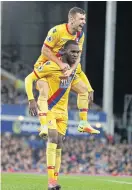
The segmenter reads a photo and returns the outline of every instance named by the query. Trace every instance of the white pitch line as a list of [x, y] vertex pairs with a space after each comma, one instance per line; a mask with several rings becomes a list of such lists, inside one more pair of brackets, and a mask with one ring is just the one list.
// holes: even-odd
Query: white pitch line
[[132, 185], [132, 182], [121, 181], [115, 180], [108, 180], [100, 179], [96, 179], [99, 180], [110, 182], [122, 184], [127, 184]]

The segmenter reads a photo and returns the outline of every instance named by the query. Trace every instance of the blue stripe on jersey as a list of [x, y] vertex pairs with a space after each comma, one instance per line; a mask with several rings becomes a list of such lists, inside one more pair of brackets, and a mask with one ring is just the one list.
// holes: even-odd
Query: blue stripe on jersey
[[59, 89], [59, 91], [57, 92], [59, 92], [58, 96], [54, 97], [54, 98], [51, 102], [50, 104], [49, 102], [48, 109], [50, 110], [55, 106], [64, 94], [65, 93], [67, 89]]
[[54, 93], [50, 99], [49, 101], [48, 99], [48, 109], [50, 110], [58, 103], [61, 98], [65, 93], [70, 85], [75, 75], [75, 72], [74, 72], [69, 79], [70, 79], [68, 84], [66, 88], [60, 88]]

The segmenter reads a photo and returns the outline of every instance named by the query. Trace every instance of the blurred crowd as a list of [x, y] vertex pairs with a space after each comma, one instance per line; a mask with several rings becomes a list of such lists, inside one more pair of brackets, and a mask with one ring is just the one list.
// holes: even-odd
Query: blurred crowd
[[4, 79], [1, 84], [1, 100], [2, 104], [25, 104], [29, 101], [27, 101], [27, 97], [25, 92], [23, 92], [16, 90], [14, 86], [6, 81]]
[[[24, 91], [20, 91], [15, 88], [14, 85], [10, 84], [7, 80], [2, 80], [1, 87], [1, 103], [4, 104], [28, 104], [28, 101], [26, 93]], [[70, 93], [69, 104], [69, 108], [72, 109], [76, 109], [77, 107], [77, 98], [75, 94], [74, 93]], [[38, 91], [35, 88], [35, 84], [34, 87], [34, 95], [37, 99], [38, 95]]]
[[21, 60], [21, 58], [19, 54], [19, 50], [17, 48], [13, 47], [8, 47], [8, 48], [4, 50], [6, 51], [2, 51], [1, 56], [1, 65], [2, 69], [3, 69], [12, 74], [16, 77], [23, 80], [28, 74], [29, 73], [32, 71], [33, 67], [32, 66], [34, 65], [29, 65], [29, 62], [28, 64], [23, 60]]
[[[32, 67], [27, 64], [23, 63], [25, 62], [20, 60], [19, 51], [14, 47], [7, 47], [7, 49], [1, 53], [1, 67], [10, 74], [11, 74], [17, 78], [20, 79], [24, 80], [24, 79], [29, 72], [30, 74]], [[2, 76], [1, 89], [1, 100], [2, 104], [23, 104], [27, 103], [27, 99], [26, 94], [24, 91], [20, 91], [16, 89], [14, 85], [10, 82], [11, 81], [7, 79], [3, 77]]]
[[[132, 145], [116, 143], [107, 139], [97, 139], [92, 136], [90, 137], [85, 136], [83, 137], [66, 137], [65, 141], [64, 141], [62, 157], [61, 172], [66, 174], [71, 173], [80, 173], [84, 174], [86, 173], [92, 175], [96, 174], [105, 175], [109, 174], [114, 175], [132, 175]], [[2, 159], [1, 163], [1, 167], [2, 171], [8, 171], [12, 172], [16, 171], [25, 172], [47, 172], [46, 165], [46, 153], [45, 155], [46, 144], [43, 140], [33, 135], [26, 137], [14, 136], [10, 134], [2, 134], [1, 145]]]

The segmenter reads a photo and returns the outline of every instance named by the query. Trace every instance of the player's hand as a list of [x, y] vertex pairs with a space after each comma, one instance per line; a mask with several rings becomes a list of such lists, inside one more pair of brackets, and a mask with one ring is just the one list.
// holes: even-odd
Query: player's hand
[[64, 72], [64, 76], [68, 77], [72, 74], [73, 70], [71, 67], [70, 69], [69, 69]]
[[94, 92], [92, 91], [90, 92], [89, 93], [88, 98], [89, 104], [89, 108], [91, 108], [93, 103], [94, 96]]
[[70, 68], [69, 64], [61, 62], [63, 63], [60, 65], [61, 70], [64, 72], [69, 69], [70, 69]]
[[29, 114], [32, 116], [37, 116], [38, 114], [37, 109], [38, 111], [38, 107], [36, 102], [33, 98], [32, 100], [29, 100]]

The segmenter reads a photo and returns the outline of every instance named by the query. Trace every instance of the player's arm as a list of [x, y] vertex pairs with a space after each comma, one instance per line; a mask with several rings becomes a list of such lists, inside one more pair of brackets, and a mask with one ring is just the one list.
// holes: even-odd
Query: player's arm
[[40, 52], [48, 58], [48, 60], [51, 60], [57, 63], [61, 69], [62, 63], [62, 61], [58, 59], [58, 57], [53, 54], [52, 49], [49, 48], [51, 47], [48, 47], [44, 44], [42, 48], [42, 52]]
[[34, 72], [30, 73], [25, 79], [25, 88], [29, 103], [29, 112], [31, 115], [32, 116], [36, 116], [37, 114], [37, 104], [35, 100], [34, 101], [33, 88], [33, 82], [38, 79]]
[[33, 82], [37, 80], [38, 79], [34, 72], [30, 73], [25, 79], [25, 88], [27, 96], [29, 101], [34, 99], [33, 90]]
[[67, 64], [61, 63], [63, 62], [59, 59], [58, 58], [58, 57], [53, 54], [52, 49], [53, 48], [54, 48], [59, 41], [60, 40], [60, 36], [59, 32], [60, 32], [58, 28], [56, 29], [57, 28], [52, 28], [48, 33], [48, 34], [45, 40], [42, 48], [41, 53], [49, 59], [47, 60], [50, 60], [58, 64], [58, 66], [63, 70], [66, 66], [67, 68]]

